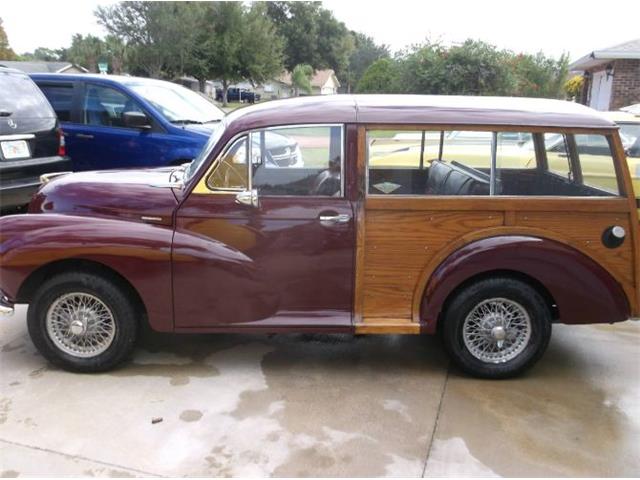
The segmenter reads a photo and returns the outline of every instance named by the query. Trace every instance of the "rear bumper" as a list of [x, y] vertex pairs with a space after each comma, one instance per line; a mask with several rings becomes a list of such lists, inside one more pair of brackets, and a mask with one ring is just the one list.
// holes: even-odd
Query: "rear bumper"
[[0, 209], [7, 209], [27, 205], [41, 184], [39, 175], [67, 170], [71, 169], [71, 161], [68, 157], [55, 156], [51, 157], [46, 157], [15, 161], [0, 161]]

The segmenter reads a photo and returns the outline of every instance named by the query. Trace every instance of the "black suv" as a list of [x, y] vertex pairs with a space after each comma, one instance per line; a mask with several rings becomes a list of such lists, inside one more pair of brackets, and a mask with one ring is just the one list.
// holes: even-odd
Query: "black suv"
[[[258, 94], [247, 89], [241, 89], [237, 87], [229, 87], [227, 91], [227, 101], [230, 102], [251, 103], [255, 103], [260, 101], [261, 96]], [[216, 88], [216, 101], [223, 102], [223, 90], [220, 88]]]
[[63, 134], [59, 127], [56, 115], [51, 106], [40, 90], [26, 74], [17, 70], [4, 67], [0, 63], [0, 211], [15, 210], [28, 204], [32, 195], [41, 184], [40, 176], [43, 174], [63, 171], [72, 169], [70, 160], [65, 154]]

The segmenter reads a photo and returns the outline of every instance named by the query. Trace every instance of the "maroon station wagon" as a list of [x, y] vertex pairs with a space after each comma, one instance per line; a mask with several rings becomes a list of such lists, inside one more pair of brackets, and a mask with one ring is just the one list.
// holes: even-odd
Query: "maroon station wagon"
[[[440, 334], [455, 364], [473, 375], [496, 378], [514, 375], [536, 363], [548, 344], [553, 324], [615, 323], [640, 316], [639, 228], [631, 179], [617, 127], [588, 108], [568, 102], [519, 98], [337, 95], [275, 101], [240, 109], [228, 115], [217, 127], [200, 156], [188, 165], [170, 168], [92, 172], [48, 176], [25, 214], [0, 218], [0, 284], [3, 314], [12, 314], [14, 303], [29, 303], [27, 325], [35, 346], [54, 364], [73, 371], [99, 371], [112, 368], [130, 355], [141, 321], [162, 332], [331, 332], [373, 334]], [[290, 138], [299, 148], [300, 164], [281, 167], [265, 161], [265, 136], [271, 132]]]

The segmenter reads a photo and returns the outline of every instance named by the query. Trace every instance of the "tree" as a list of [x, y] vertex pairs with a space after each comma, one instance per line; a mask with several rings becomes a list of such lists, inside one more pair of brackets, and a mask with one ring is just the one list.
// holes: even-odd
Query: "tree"
[[127, 58], [134, 73], [142, 73], [155, 78], [168, 77], [183, 73], [187, 61], [185, 57], [193, 51], [191, 42], [196, 32], [193, 11], [198, 8], [193, 2], [154, 2], [131, 1], [121, 2], [111, 6], [99, 6], [95, 12], [98, 22], [105, 27], [110, 34], [120, 39], [127, 47]]
[[241, 2], [210, 2], [204, 18], [208, 27], [205, 38], [199, 39], [200, 46], [196, 55], [209, 78], [221, 79], [223, 95], [223, 105], [227, 106], [227, 93], [229, 85], [244, 79], [254, 84], [263, 82], [282, 71], [282, 44], [270, 19], [266, 14], [265, 5], [258, 2], [254, 3], [248, 11]]
[[358, 83], [367, 69], [377, 60], [384, 58], [390, 58], [388, 46], [384, 45], [377, 45], [372, 38], [362, 33], [356, 32], [350, 32], [353, 38], [354, 48], [349, 58], [348, 68], [343, 79], [347, 87], [347, 93], [350, 93]]
[[534, 55], [528, 54], [520, 54], [513, 57], [512, 63], [512, 67], [516, 80], [516, 88], [514, 93], [519, 96], [555, 98], [561, 98], [564, 96], [563, 87], [568, 71], [568, 55], [563, 55], [557, 60], [547, 57], [541, 52]]
[[62, 61], [66, 60], [66, 49], [62, 48], [53, 50], [45, 47], [38, 47], [31, 53], [26, 53], [21, 55], [20, 58], [23, 60], [29, 60], [52, 61]]
[[301, 90], [311, 95], [312, 90], [311, 79], [313, 75], [313, 69], [310, 65], [306, 64], [299, 64], [294, 67], [291, 76], [291, 81], [294, 88], [294, 92], [295, 96], [299, 95]]
[[581, 97], [584, 84], [584, 77], [581, 75], [575, 75], [565, 82], [563, 87], [566, 94], [569, 98], [574, 100], [579, 101]]
[[508, 53], [497, 49], [493, 46], [480, 41], [468, 40], [462, 44], [447, 48], [437, 43], [430, 43], [417, 47], [405, 57], [402, 63], [400, 82], [401, 89], [409, 93], [476, 95], [509, 95], [513, 89], [513, 76], [506, 61], [509, 57]]
[[119, 38], [113, 35], [107, 35], [104, 40], [104, 52], [112, 74], [120, 74], [124, 73], [126, 59], [127, 57], [127, 45]]
[[357, 93], [394, 93], [398, 72], [398, 65], [394, 60], [387, 58], [383, 58], [373, 62], [364, 72], [357, 85]]
[[274, 23], [278, 33], [284, 40], [284, 65], [290, 72], [297, 64], [309, 64], [315, 70], [330, 68], [334, 69], [338, 77], [343, 78], [348, 68], [349, 58], [354, 46], [354, 40], [346, 26], [335, 18], [332, 12], [322, 7], [321, 2], [315, 1], [311, 2], [305, 1], [296, 2], [282, 1], [267, 2], [267, 13]]
[[3, 22], [0, 17], [0, 60], [16, 60], [17, 56], [11, 48], [9, 44], [7, 35], [3, 27]]
[[91, 72], [96, 73], [98, 70], [98, 62], [102, 60], [106, 51], [104, 42], [98, 37], [91, 35], [84, 36], [81, 34], [75, 34], [72, 38], [72, 43], [66, 52], [66, 57], [67, 61], [77, 64], [86, 68]]

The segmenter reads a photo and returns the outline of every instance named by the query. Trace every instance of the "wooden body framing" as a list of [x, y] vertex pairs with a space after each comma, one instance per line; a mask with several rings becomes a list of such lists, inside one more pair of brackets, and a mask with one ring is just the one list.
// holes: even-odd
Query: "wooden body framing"
[[[366, 133], [367, 129], [413, 130], [466, 130], [588, 133], [611, 135], [611, 130], [597, 129], [512, 126], [416, 125], [372, 125], [358, 127], [358, 147], [359, 209], [357, 213], [357, 237], [355, 303], [355, 324], [357, 333], [419, 333], [421, 329], [421, 304], [426, 286], [436, 268], [453, 253], [465, 245], [484, 238], [505, 235], [525, 235], [549, 239], [567, 245], [589, 257], [607, 270], [623, 289], [631, 306], [632, 314], [638, 317], [640, 308], [640, 242], [635, 200], [630, 176], [619, 137], [613, 134], [613, 151], [617, 175], [622, 181], [623, 197], [559, 197], [529, 196], [525, 197], [403, 196], [368, 195], [366, 191]], [[601, 243], [602, 232], [610, 225], [621, 225], [628, 233], [627, 241], [619, 248], [609, 250]]]

